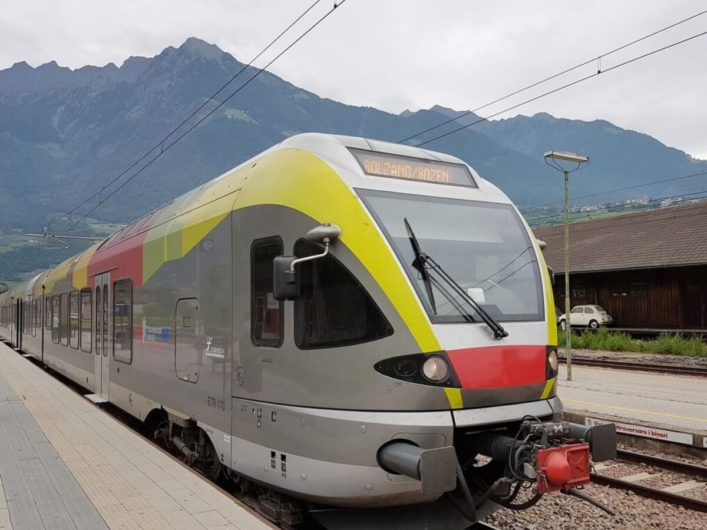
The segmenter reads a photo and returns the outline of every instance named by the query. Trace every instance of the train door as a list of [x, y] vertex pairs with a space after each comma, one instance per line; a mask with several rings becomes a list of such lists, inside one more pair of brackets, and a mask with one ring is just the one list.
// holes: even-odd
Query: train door
[[95, 285], [95, 344], [94, 367], [94, 393], [105, 400], [109, 400], [109, 381], [111, 330], [111, 298], [110, 273], [104, 273], [96, 276]]

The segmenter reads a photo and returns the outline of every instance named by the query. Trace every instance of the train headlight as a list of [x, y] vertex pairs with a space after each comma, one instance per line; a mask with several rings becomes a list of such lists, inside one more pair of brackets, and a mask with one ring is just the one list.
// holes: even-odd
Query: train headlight
[[450, 373], [449, 366], [444, 358], [437, 356], [432, 356], [425, 360], [422, 366], [422, 373], [425, 378], [434, 383], [441, 383], [447, 380]]
[[374, 365], [374, 369], [378, 372], [392, 378], [416, 384], [462, 388], [452, 364], [447, 360], [445, 352], [421, 353], [400, 356], [381, 360]]
[[557, 349], [554, 347], [548, 347], [547, 352], [547, 378], [549, 379], [557, 375], [558, 367], [558, 360]]
[[398, 377], [407, 378], [414, 377], [417, 372], [418, 368], [418, 364], [413, 359], [407, 358], [403, 358], [394, 364], [393, 368], [394, 372]]

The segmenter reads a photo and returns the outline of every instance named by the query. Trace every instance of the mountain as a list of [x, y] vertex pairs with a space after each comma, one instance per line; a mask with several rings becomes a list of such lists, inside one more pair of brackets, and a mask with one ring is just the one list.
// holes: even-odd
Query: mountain
[[[207, 98], [244, 65], [215, 46], [192, 37], [178, 48], [170, 47], [151, 58], [131, 57], [121, 65], [87, 66], [72, 70], [51, 62], [35, 68], [22, 61], [0, 72], [0, 278], [11, 276], [39, 259], [17, 258], [18, 247], [3, 247], [2, 235], [21, 230], [39, 231], [48, 218], [55, 218], [117, 176], [203, 103], [208, 110], [217, 105]], [[395, 141], [459, 115], [460, 111], [437, 106], [430, 109], [396, 115], [368, 107], [351, 106], [318, 96], [265, 71], [173, 148], [167, 148], [185, 129], [181, 129], [164, 144], [165, 154], [92, 215], [102, 221], [126, 222], [202, 183], [293, 134], [312, 131], [358, 135]], [[543, 151], [565, 149], [590, 155], [590, 167], [573, 177], [572, 190], [577, 195], [597, 190], [634, 185], [662, 178], [707, 170], [707, 162], [699, 161], [646, 135], [621, 129], [605, 121], [586, 122], [560, 119], [545, 114], [481, 123], [426, 146], [459, 156], [522, 205], [558, 200], [561, 193], [560, 178], [542, 162]], [[250, 67], [215, 100], [220, 101], [258, 71]], [[422, 136], [425, 140], [459, 125], [453, 123]], [[461, 119], [462, 124], [478, 118], [472, 114]], [[95, 200], [84, 207], [83, 213], [96, 204]]]
[[[588, 155], [590, 159], [588, 166], [572, 176], [571, 191], [576, 196], [589, 194], [707, 171], [707, 161], [695, 159], [680, 150], [666, 146], [651, 136], [634, 131], [623, 129], [605, 120], [584, 121], [556, 118], [546, 113], [540, 113], [530, 117], [522, 116], [479, 124], [477, 129], [507, 148], [524, 154], [534, 159], [541, 159], [544, 152], [551, 150], [577, 152]], [[603, 202], [631, 197], [648, 193], [656, 197], [678, 193], [685, 189], [686, 183], [694, 185], [699, 181], [677, 181], [635, 190], [627, 190], [620, 194], [591, 198], [587, 202]], [[560, 186], [557, 179], [553, 185]]]

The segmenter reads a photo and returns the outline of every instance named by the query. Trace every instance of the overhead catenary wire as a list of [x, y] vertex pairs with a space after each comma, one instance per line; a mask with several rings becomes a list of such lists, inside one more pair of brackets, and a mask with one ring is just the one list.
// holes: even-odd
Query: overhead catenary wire
[[417, 148], [439, 140], [461, 131], [479, 123], [487, 121], [497, 116], [566, 89], [598, 76], [618, 69], [651, 56], [701, 37], [707, 35], [707, 30], [653, 50], [622, 62], [603, 70], [590, 74], [578, 79], [555, 88], [484, 117], [480, 117], [476, 120], [468, 124], [459, 127], [420, 143], [416, 145]]
[[[572, 197], [571, 200], [576, 201], [587, 198], [605, 195], [612, 193], [647, 187], [657, 184], [675, 181], [702, 176], [707, 176], [707, 171], [703, 171], [686, 175], [652, 181], [645, 183], [616, 188], [604, 191]], [[557, 200], [544, 203], [540, 203], [518, 207], [522, 209], [526, 209], [549, 206], [557, 204], [562, 204], [563, 200]]]
[[[608, 214], [618, 214], [642, 211], [648, 209], [657, 209], [681, 205], [707, 198], [707, 190], [703, 190], [695, 192], [677, 195], [665, 196], [649, 200], [643, 203], [624, 204], [612, 206], [607, 206], [595, 210], [585, 211], [576, 211], [570, 213], [575, 216], [570, 222], [575, 222], [605, 216]], [[537, 221], [546, 221], [546, 224], [559, 224], [565, 215], [562, 211], [557, 213], [539, 216], [525, 216], [527, 221], [535, 226], [540, 226]], [[668, 203], [663, 205], [664, 201]]]
[[576, 70], [593, 63], [599, 62], [598, 72], [601, 72], [601, 61], [602, 59], [648, 39], [659, 34], [692, 20], [707, 13], [706, 9], [695, 14], [652, 32], [648, 34], [617, 47], [611, 50], [544, 78], [484, 104], [471, 110], [465, 111], [436, 125], [427, 128], [414, 134], [399, 140], [398, 143], [403, 143], [465, 117], [473, 114], [490, 106], [505, 100]]
[[153, 152], [162, 146], [167, 140], [196, 115], [246, 70], [279, 40], [296, 24], [314, 8], [322, 0], [316, 0], [297, 17], [273, 39], [256, 55], [246, 64], [244, 65], [228, 80], [215, 92], [210, 96], [190, 114], [171, 130], [139, 158], [105, 185], [98, 191], [69, 210], [66, 214], [68, 218], [83, 205], [100, 196], [108, 188], [149, 156]]
[[[348, 0], [339, 0], [332, 8], [319, 18], [264, 66], [256, 71], [254, 74], [229, 95], [172, 141], [165, 146], [161, 143], [159, 152], [116, 188], [107, 194], [105, 198], [101, 197], [101, 201], [78, 219], [72, 226], [72, 229], [79, 224], [122, 189], [129, 183], [168, 151], [175, 145], [207, 119], [227, 102], [247, 86], [275, 62], [330, 16], [337, 8], [344, 4]], [[154, 149], [148, 152], [148, 154], [154, 151]]]
[[[624, 204], [617, 206], [609, 206], [603, 209], [589, 212], [573, 212], [576, 217], [570, 221], [572, 223], [590, 220], [605, 217], [609, 214], [619, 214], [638, 213], [644, 211], [671, 207], [676, 206], [683, 206], [692, 202], [707, 199], [707, 190], [702, 190], [697, 192], [654, 198], [643, 204]], [[535, 217], [525, 216], [528, 223], [535, 227], [548, 226], [560, 223], [565, 213], [558, 213]], [[668, 205], [664, 206], [660, 203], [664, 201], [671, 201]], [[547, 221], [544, 223], [535, 224], [539, 221]], [[557, 222], [549, 222], [553, 219], [557, 219]]]

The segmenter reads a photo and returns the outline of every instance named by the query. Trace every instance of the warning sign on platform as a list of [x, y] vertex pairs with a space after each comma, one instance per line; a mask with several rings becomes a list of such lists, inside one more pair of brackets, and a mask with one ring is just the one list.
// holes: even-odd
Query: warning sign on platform
[[[693, 438], [692, 434], [668, 430], [645, 426], [615, 422], [617, 433], [654, 439], [693, 446]], [[585, 425], [590, 426], [606, 424], [611, 422], [599, 419], [587, 417], [585, 420]]]

